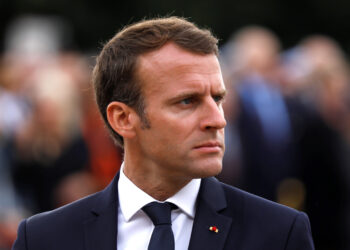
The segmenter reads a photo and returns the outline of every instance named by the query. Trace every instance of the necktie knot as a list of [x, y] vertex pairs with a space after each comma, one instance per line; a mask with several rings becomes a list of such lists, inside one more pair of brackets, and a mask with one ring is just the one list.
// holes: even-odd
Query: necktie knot
[[155, 202], [151, 202], [143, 207], [142, 209], [149, 217], [152, 221], [155, 226], [162, 225], [171, 225], [171, 210], [176, 206], [168, 202], [163, 203]]

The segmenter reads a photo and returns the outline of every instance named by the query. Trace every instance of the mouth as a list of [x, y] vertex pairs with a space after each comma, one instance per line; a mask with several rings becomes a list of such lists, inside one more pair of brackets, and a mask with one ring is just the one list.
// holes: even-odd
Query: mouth
[[205, 142], [198, 145], [193, 148], [197, 151], [199, 151], [205, 153], [217, 153], [222, 151], [223, 149], [223, 144], [221, 142], [217, 141], [208, 141], [210, 142]]

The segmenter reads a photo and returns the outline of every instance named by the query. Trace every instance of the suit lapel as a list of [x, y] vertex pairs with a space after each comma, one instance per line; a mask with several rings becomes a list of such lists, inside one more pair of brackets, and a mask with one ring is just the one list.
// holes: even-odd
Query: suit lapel
[[118, 225], [117, 217], [118, 201], [118, 185], [119, 173], [116, 176], [109, 186], [100, 193], [95, 206], [91, 211], [90, 217], [85, 222], [85, 234], [86, 250], [93, 250], [97, 249], [102, 250], [116, 250], [117, 225]]
[[[213, 178], [206, 178], [208, 179], [203, 179], [198, 197], [198, 201], [196, 213], [193, 226], [189, 248], [189, 250], [199, 250], [214, 249], [218, 250], [223, 249], [226, 239], [231, 227], [232, 219], [219, 213], [221, 211], [227, 207], [224, 192], [218, 181]], [[211, 231], [209, 227], [214, 226], [218, 228], [218, 232]]]

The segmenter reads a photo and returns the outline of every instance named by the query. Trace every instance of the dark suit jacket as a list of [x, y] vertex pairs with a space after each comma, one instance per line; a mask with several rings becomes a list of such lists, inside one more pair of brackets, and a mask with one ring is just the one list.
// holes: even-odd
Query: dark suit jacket
[[[191, 250], [219, 250], [223, 249], [242, 250], [309, 250], [314, 249], [308, 217], [303, 213], [266, 200], [221, 183], [214, 178], [208, 178], [202, 180], [189, 248]], [[36, 215], [23, 221], [19, 226], [18, 237], [13, 247], [14, 250], [116, 250], [118, 194], [117, 187], [118, 175], [107, 188], [100, 192], [68, 205], [49, 212]], [[218, 234], [209, 230], [210, 226], [215, 226], [219, 229]]]

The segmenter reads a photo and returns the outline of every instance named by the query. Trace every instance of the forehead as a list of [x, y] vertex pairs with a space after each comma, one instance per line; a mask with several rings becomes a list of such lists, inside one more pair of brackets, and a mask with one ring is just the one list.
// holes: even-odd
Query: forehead
[[173, 43], [168, 43], [158, 50], [141, 55], [138, 60], [137, 72], [138, 78], [141, 80], [143, 92], [154, 91], [158, 92], [162, 90], [172, 88], [191, 87], [209, 86], [212, 88], [224, 88], [219, 63], [216, 55], [212, 54], [204, 55], [190, 52], [181, 48]]

